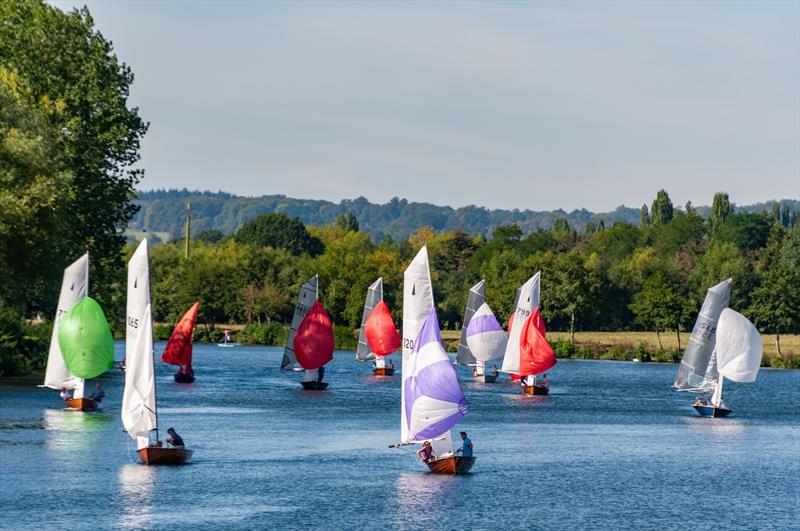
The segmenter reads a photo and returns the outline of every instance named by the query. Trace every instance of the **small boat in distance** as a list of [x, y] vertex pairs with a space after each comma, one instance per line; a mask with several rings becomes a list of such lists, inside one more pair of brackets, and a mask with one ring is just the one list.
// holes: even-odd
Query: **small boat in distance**
[[161, 356], [161, 361], [173, 365], [180, 367], [174, 377], [175, 382], [180, 383], [191, 383], [195, 381], [195, 377], [192, 365], [193, 338], [200, 302], [196, 301], [184, 315], [176, 326]]
[[440, 474], [465, 474], [473, 467], [476, 457], [455, 455], [452, 450], [452, 439], [450, 431], [468, 411], [468, 403], [461, 389], [453, 366], [443, 346], [434, 304], [427, 249], [423, 246], [404, 273], [403, 320], [403, 350], [401, 398], [401, 442], [393, 447], [430, 442], [437, 457], [426, 462], [430, 472]]
[[[294, 312], [281, 365], [281, 370], [305, 371], [303, 380], [301, 384], [304, 390], [325, 390], [330, 383], [322, 381], [324, 373], [324, 365], [331, 360], [334, 346], [332, 326], [329, 316], [322, 306], [318, 301], [318, 275], [316, 275], [301, 286]], [[313, 308], [314, 313], [311, 318], [307, 319]]]
[[494, 384], [497, 376], [496, 366], [493, 374], [485, 374], [485, 365], [489, 361], [503, 356], [507, 346], [507, 338], [505, 332], [487, 303], [483, 302], [471, 318], [465, 332], [470, 355], [475, 359], [476, 368], [475, 375], [475, 381]]
[[374, 365], [373, 374], [377, 376], [393, 376], [395, 369], [393, 364], [386, 365], [386, 357], [400, 348], [400, 338], [392, 318], [389, 308], [383, 300], [383, 290], [382, 277], [380, 277], [368, 288], [363, 311], [356, 356], [357, 361], [373, 361]]
[[[693, 406], [707, 404], [711, 395], [716, 389], [719, 377], [715, 352], [718, 322], [723, 310], [728, 307], [732, 282], [729, 278], [709, 288], [700, 310], [692, 332], [689, 338], [673, 388], [678, 391], [692, 392], [698, 394]], [[727, 413], [717, 413], [717, 417]], [[697, 410], [701, 415], [703, 410]]]
[[735, 382], [745, 383], [755, 381], [760, 367], [762, 356], [762, 342], [758, 331], [748, 319], [733, 310], [726, 308], [721, 313], [717, 326], [715, 356], [718, 375], [718, 380], [710, 401], [703, 403], [695, 403], [694, 408], [700, 415], [710, 417], [724, 417], [729, 415], [732, 411], [725, 402], [722, 395], [723, 382], [725, 377]]
[[540, 315], [540, 309], [538, 306], [527, 320], [520, 336], [520, 375], [522, 379], [524, 393], [535, 395], [549, 395], [549, 387], [545, 381], [536, 383], [536, 375], [544, 373], [555, 365], [557, 361], [553, 349], [546, 340], [543, 321]]
[[158, 434], [158, 413], [154, 364], [153, 339], [153, 327], [150, 292], [149, 265], [147, 239], [143, 239], [128, 263], [126, 338], [126, 360], [125, 383], [121, 413], [122, 422], [129, 436], [137, 442], [137, 452], [144, 465], [185, 465], [194, 452], [183, 447], [163, 447]]
[[[473, 353], [468, 340], [468, 329], [473, 316], [485, 302], [485, 280], [483, 279], [471, 287], [468, 296], [467, 302], [465, 307], [456, 359], [456, 364], [471, 366], [473, 367], [473, 375], [476, 382], [485, 383], [495, 383], [497, 378], [497, 373], [486, 374], [485, 363], [493, 358], [502, 356], [503, 352], [500, 353], [487, 359], [481, 359]], [[489, 308], [489, 313], [493, 316]]]

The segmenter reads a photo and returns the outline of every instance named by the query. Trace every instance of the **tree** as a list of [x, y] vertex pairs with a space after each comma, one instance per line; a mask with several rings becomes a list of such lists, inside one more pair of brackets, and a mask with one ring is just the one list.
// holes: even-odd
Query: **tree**
[[675, 282], [668, 280], [662, 273], [656, 273], [646, 280], [642, 289], [634, 295], [630, 308], [633, 312], [637, 323], [646, 328], [655, 328], [660, 348], [663, 352], [663, 346], [660, 335], [662, 331], [672, 329], [676, 331], [679, 349], [683, 348], [681, 344], [680, 331], [690, 319], [692, 307], [689, 300], [678, 292], [675, 286]]
[[[120, 250], [124, 244], [122, 230], [138, 208], [132, 201], [135, 186], [142, 177], [142, 170], [132, 169], [139, 158], [140, 142], [148, 127], [135, 108], [129, 107], [128, 98], [133, 75], [129, 67], [119, 62], [111, 44], [95, 29], [93, 20], [86, 8], [66, 13], [41, 1], [0, 1], [0, 66], [15, 73], [30, 91], [31, 100], [51, 103], [59, 111], [47, 114], [48, 123], [58, 132], [58, 157], [53, 159], [57, 170], [71, 174], [70, 193], [59, 195], [58, 200], [68, 213], [59, 219], [68, 232], [62, 243], [73, 251], [46, 263], [29, 263], [32, 274], [41, 272], [43, 297], [53, 306], [57, 297], [58, 281], [47, 283], [46, 276], [50, 269], [62, 269], [88, 244], [92, 257], [92, 293], [100, 298], [108, 313], [112, 313], [109, 286], [123, 278], [124, 270]], [[52, 234], [52, 241], [61, 238], [61, 234]]]
[[597, 305], [598, 279], [585, 267], [584, 258], [578, 251], [557, 255], [549, 267], [544, 268], [542, 282], [542, 301], [548, 317], [569, 319], [570, 342], [574, 343], [574, 334], [577, 321], [590, 316], [596, 311]]
[[643, 204], [641, 208], [640, 219], [640, 225], [643, 229], [650, 226], [650, 216], [648, 208], [646, 204]]
[[759, 214], [753, 214], [744, 212], [728, 216], [724, 223], [718, 231], [716, 235], [717, 240], [730, 243], [736, 246], [743, 251], [755, 251], [764, 247], [768, 241], [772, 225], [768, 216]]
[[225, 233], [220, 230], [216, 229], [207, 229], [196, 234], [192, 239], [196, 241], [207, 243], [218, 243], [222, 241], [225, 237]]
[[310, 234], [303, 223], [297, 218], [289, 218], [286, 214], [274, 212], [269, 214], [261, 215], [246, 223], [234, 233], [234, 240], [240, 243], [251, 245], [286, 249], [294, 255], [305, 253], [312, 257], [322, 254], [324, 247], [322, 241]]
[[655, 227], [668, 224], [673, 219], [673, 205], [666, 191], [664, 190], [660, 190], [652, 204], [650, 211], [650, 218], [651, 224]]
[[685, 205], [685, 213], [688, 214], [696, 214], [696, 210], [693, 205], [691, 201], [687, 201]]
[[359, 224], [355, 215], [350, 211], [346, 212], [348, 213], [343, 213], [338, 216], [336, 220], [335, 225], [340, 228], [350, 231], [359, 232]]
[[723, 192], [719, 192], [714, 195], [710, 212], [707, 222], [708, 226], [708, 232], [711, 237], [715, 236], [724, 223], [732, 211], [728, 194]]

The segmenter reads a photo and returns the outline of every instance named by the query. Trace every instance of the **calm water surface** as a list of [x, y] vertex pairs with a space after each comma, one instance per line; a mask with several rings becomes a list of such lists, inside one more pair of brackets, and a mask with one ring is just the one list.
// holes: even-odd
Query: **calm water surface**
[[616, 362], [562, 361], [549, 373], [553, 392], [549, 397], [524, 397], [513, 383], [482, 385], [471, 383], [467, 369], [458, 369], [472, 409], [460, 426], [470, 432], [478, 458], [472, 475], [459, 477], [432, 476], [414, 457], [415, 448], [389, 449], [399, 438], [400, 378], [373, 379], [369, 365], [355, 362], [351, 352], [338, 351], [325, 376], [332, 383], [329, 392], [302, 392], [297, 376], [278, 372], [282, 349], [257, 347], [195, 346], [196, 384], [174, 384], [172, 367], [157, 362], [159, 421], [162, 431], [173, 425], [196, 452], [192, 464], [184, 467], [148, 467], [138, 464], [133, 443], [123, 431], [119, 416], [124, 374], [114, 371], [101, 377], [107, 393], [101, 412], [85, 414], [64, 411], [57, 393], [19, 381], [0, 381], [0, 463], [4, 487], [0, 493], [0, 529], [196, 528], [442, 529], [537, 528], [797, 528], [800, 521], [800, 371], [762, 370], [755, 384], [726, 384], [726, 396], [736, 413], [727, 419], [700, 419], [689, 406], [692, 397], [669, 390], [678, 366]]

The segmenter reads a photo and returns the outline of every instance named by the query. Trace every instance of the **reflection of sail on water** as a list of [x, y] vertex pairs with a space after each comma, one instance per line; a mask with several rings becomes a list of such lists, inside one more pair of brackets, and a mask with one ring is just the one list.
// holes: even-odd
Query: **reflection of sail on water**
[[730, 278], [709, 289], [701, 308], [685, 351], [678, 374], [673, 386], [676, 390], [683, 391], [707, 392], [714, 389], [717, 383], [716, 358], [712, 362], [718, 321], [722, 312], [728, 305], [732, 280]]
[[118, 488], [121, 510], [116, 527], [135, 529], [140, 529], [152, 525], [153, 510], [152, 505], [155, 493], [156, 468], [129, 463], [121, 467], [118, 474]]
[[318, 299], [318, 275], [316, 275], [302, 285], [295, 308], [281, 365], [281, 370], [301, 369], [294, 351], [294, 338], [297, 331], [311, 307]]
[[470, 487], [469, 483], [460, 481], [454, 481], [448, 476], [413, 473], [400, 473], [397, 478], [395, 492], [395, 500], [387, 505], [393, 508], [392, 527], [396, 529], [436, 529], [441, 528], [444, 522], [452, 521], [452, 514], [447, 504], [439, 503], [432, 503], [432, 500], [442, 500], [467, 499]]
[[358, 344], [356, 352], [356, 360], [363, 361], [373, 360], [377, 357], [372, 352], [368, 344], [365, 330], [367, 320], [375, 307], [383, 298], [383, 288], [382, 277], [379, 277], [373, 284], [369, 286], [363, 310], [360, 330]]
[[471, 351], [467, 341], [467, 329], [472, 317], [478, 309], [485, 301], [485, 282], [482, 278], [480, 282], [471, 287], [464, 313], [461, 332], [456, 359], [456, 363], [464, 365], [476, 363], [476, 358]]

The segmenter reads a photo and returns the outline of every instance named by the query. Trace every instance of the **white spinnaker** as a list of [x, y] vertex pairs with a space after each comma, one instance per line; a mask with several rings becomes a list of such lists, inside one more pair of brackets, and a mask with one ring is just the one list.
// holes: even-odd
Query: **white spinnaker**
[[469, 323], [472, 317], [481, 305], [485, 303], [485, 280], [481, 278], [481, 281], [471, 287], [469, 293], [463, 316], [461, 332], [458, 347], [456, 359], [456, 363], [464, 365], [477, 364], [479, 368], [479, 374], [483, 374], [482, 368], [484, 364], [472, 353], [468, 343], [466, 334]]
[[300, 325], [313, 304], [318, 300], [318, 276], [317, 274], [301, 286], [294, 312], [281, 365], [281, 370], [298, 370], [303, 369], [299, 364], [294, 351], [294, 340], [295, 334]]
[[147, 304], [143, 313], [140, 324], [132, 340], [134, 345], [131, 350], [126, 350], [126, 360], [125, 383], [121, 412], [122, 422], [130, 437], [137, 441], [137, 449], [147, 447], [149, 442], [149, 433], [157, 428], [157, 412], [155, 388], [152, 319], [150, 304]]
[[687, 391], [700, 392], [712, 390], [716, 385], [717, 374], [714, 366], [711, 362], [714, 349], [718, 321], [722, 311], [728, 306], [732, 280], [730, 278], [708, 289], [689, 340], [673, 387], [680, 391]]
[[368, 289], [363, 310], [358, 343], [356, 353], [356, 359], [360, 361], [368, 361], [370, 360], [383, 361], [383, 356], [376, 356], [372, 353], [366, 338], [365, 329], [366, 322], [375, 306], [383, 299], [383, 290], [382, 277], [379, 277]]
[[491, 323], [496, 329], [487, 329], [467, 335], [466, 340], [470, 350], [477, 362], [483, 365], [490, 360], [503, 356], [507, 346], [507, 336], [500, 326], [488, 304], [484, 302], [477, 310], [472, 317], [474, 325], [484, 319]]
[[406, 420], [405, 401], [405, 381], [412, 375], [408, 359], [413, 349], [414, 343], [434, 303], [432, 285], [430, 275], [427, 247], [423, 246], [412, 261], [404, 273], [403, 298], [402, 349], [403, 363], [403, 371], [401, 389], [401, 441], [408, 441], [410, 436]]
[[148, 242], [145, 237], [140, 243], [128, 263], [126, 318], [126, 368], [128, 354], [133, 351], [138, 340], [139, 332], [143, 322], [145, 309], [151, 303], [150, 292], [149, 263]]
[[65, 269], [52, 333], [46, 371], [43, 386], [59, 390], [63, 388], [74, 389], [73, 398], [82, 398], [84, 390], [84, 380], [71, 375], [66, 366], [58, 341], [58, 329], [64, 314], [72, 308], [75, 304], [88, 295], [89, 263], [89, 256], [87, 252]]
[[727, 308], [722, 311], [718, 324], [716, 343], [717, 367], [720, 377], [725, 377], [736, 382], [754, 382], [758, 373], [762, 358], [762, 342], [759, 333], [753, 324], [746, 317], [735, 311]]
[[515, 308], [512, 325], [508, 335], [508, 340], [501, 370], [505, 372], [518, 374], [520, 369], [520, 336], [525, 324], [535, 308], [539, 306], [540, 302], [540, 272], [538, 272], [521, 286], [516, 308]]

